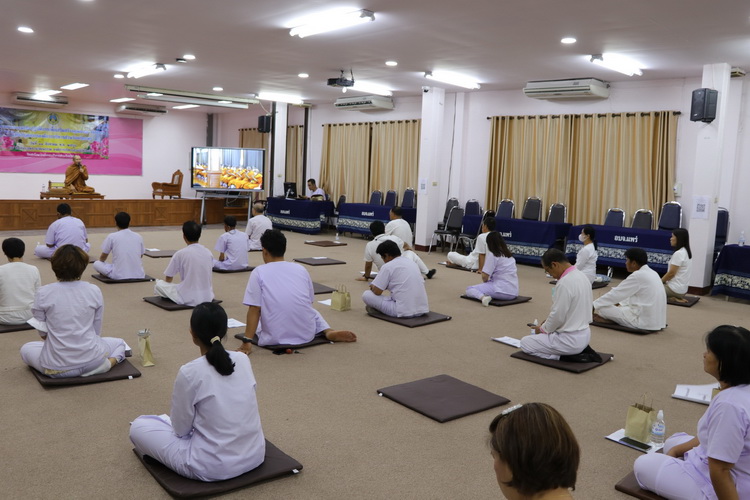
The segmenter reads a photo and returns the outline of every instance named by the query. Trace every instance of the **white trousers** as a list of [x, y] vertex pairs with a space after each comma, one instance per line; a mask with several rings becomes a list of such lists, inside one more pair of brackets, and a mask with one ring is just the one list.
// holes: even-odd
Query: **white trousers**
[[480, 299], [488, 294], [492, 299], [503, 300], [511, 300], [516, 298], [516, 296], [505, 293], [495, 291], [494, 285], [487, 283], [480, 284], [467, 287], [466, 291], [466, 295], [471, 298]]
[[594, 312], [601, 317], [613, 321], [617, 324], [631, 328], [637, 329], [641, 328], [637, 324], [637, 319], [628, 306], [622, 306], [609, 305], [599, 308]]
[[693, 439], [693, 437], [684, 433], [678, 433], [665, 440], [664, 454], [658, 453], [646, 454], [637, 458], [634, 464], [634, 470], [636, 478], [641, 488], [654, 492], [668, 499], [691, 500], [701, 500], [706, 498], [701, 490], [707, 486], [713, 488], [710, 484], [697, 484], [693, 478], [685, 472], [682, 460], [665, 455], [673, 447]]
[[[34, 254], [36, 257], [44, 259], [50, 259], [57, 249], [59, 247], [53, 247], [51, 248], [46, 245], [39, 245], [35, 247]], [[91, 247], [89, 243], [86, 243], [84, 247], [81, 248], [88, 253]]]
[[42, 349], [44, 345], [44, 341], [35, 341], [24, 344], [21, 348], [20, 352], [23, 362], [40, 372], [53, 378], [62, 378], [77, 377], [94, 370], [101, 366], [105, 358], [115, 358], [119, 364], [125, 359], [126, 344], [122, 338], [101, 337], [108, 347], [109, 352], [104, 358], [95, 360], [83, 367], [68, 370], [62, 373], [53, 373], [49, 374], [45, 373], [46, 367], [41, 366], [40, 359]]
[[521, 339], [521, 349], [525, 353], [546, 359], [559, 360], [561, 355], [573, 355], [581, 353], [589, 343], [591, 333], [589, 328], [576, 332], [567, 332], [561, 333], [555, 332], [548, 334], [538, 334], [526, 336]]
[[171, 300], [177, 304], [184, 304], [184, 301], [177, 290], [178, 284], [174, 283], [169, 283], [161, 279], [157, 279], [155, 283], [154, 290], [155, 295], [162, 297], [167, 298]]
[[478, 259], [470, 256], [463, 255], [457, 252], [449, 252], [447, 256], [447, 260], [451, 263], [472, 270], [478, 270]]
[[30, 308], [28, 309], [9, 311], [0, 313], [0, 324], [5, 325], [20, 325], [27, 322], [33, 316]]
[[417, 264], [419, 268], [421, 274], [426, 275], [429, 271], [429, 270], [422, 260], [413, 250], [408, 250], [403, 252], [403, 256], [408, 258]]
[[236, 270], [245, 269], [245, 266], [242, 266], [241, 263], [235, 263], [235, 265], [231, 266], [225, 261], [220, 261], [217, 259], [213, 259], [213, 269], [222, 270]]
[[112, 272], [114, 267], [113, 264], [108, 263], [98, 260], [93, 263], [94, 269], [102, 275], [109, 277]]
[[131, 423], [130, 434], [130, 439], [138, 451], [154, 458], [180, 475], [191, 479], [202, 480], [207, 480], [198, 476], [187, 466], [191, 441], [189, 437], [179, 438], [175, 434], [168, 415], [143, 415], [138, 417]]

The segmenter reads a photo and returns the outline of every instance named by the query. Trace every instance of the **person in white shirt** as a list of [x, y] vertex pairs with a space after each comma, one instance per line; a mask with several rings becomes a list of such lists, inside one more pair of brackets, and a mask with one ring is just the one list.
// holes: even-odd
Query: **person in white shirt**
[[193, 344], [199, 348], [201, 356], [181, 367], [176, 378], [172, 395], [170, 415], [143, 415], [136, 418], [131, 424], [129, 437], [138, 452], [152, 457], [182, 476], [201, 481], [220, 481], [238, 476], [256, 468], [264, 462], [266, 449], [256, 395], [256, 380], [248, 357], [242, 353], [226, 351], [222, 344], [227, 331], [227, 314], [220, 305], [208, 302], [200, 304], [193, 310], [190, 321], [190, 332]]
[[481, 273], [483, 284], [470, 286], [465, 290], [468, 297], [479, 299], [485, 307], [489, 306], [492, 299], [503, 300], [511, 300], [517, 298], [519, 289], [516, 262], [500, 233], [493, 231], [486, 235], [488, 252]]
[[88, 255], [81, 249], [69, 243], [59, 248], [51, 258], [51, 266], [59, 282], [43, 286], [37, 291], [32, 309], [37, 328], [43, 340], [26, 343], [20, 349], [21, 358], [25, 363], [41, 373], [53, 378], [85, 377], [109, 371], [114, 366], [124, 360], [126, 343], [120, 338], [101, 337], [103, 314], [103, 298], [101, 290], [97, 286], [79, 279], [89, 263]]
[[249, 268], [248, 259], [248, 239], [245, 233], [236, 231], [236, 217], [227, 215], [224, 219], [224, 228], [225, 232], [220, 236], [215, 246], [214, 250], [220, 252], [219, 258], [213, 260], [213, 268], [219, 270], [241, 270]]
[[[385, 263], [379, 270], [378, 274], [370, 285], [370, 289], [363, 293], [362, 298], [369, 312], [371, 308], [390, 316], [406, 318], [420, 316], [429, 312], [428, 299], [423, 280], [416, 264], [408, 259], [402, 256], [397, 244], [393, 241], [384, 241], [378, 246], [377, 251]], [[385, 290], [390, 291], [390, 295], [382, 295]]]
[[88, 253], [90, 249], [90, 245], [88, 241], [87, 231], [83, 222], [79, 219], [72, 216], [72, 211], [70, 205], [66, 203], [60, 203], [57, 207], [58, 219], [49, 226], [45, 238], [45, 244], [36, 246], [34, 253], [37, 257], [44, 259], [50, 259], [58, 247], [68, 244], [73, 244]]
[[326, 195], [325, 191], [321, 188], [317, 187], [315, 179], [312, 178], [307, 180], [308, 194], [308, 198], [315, 200], [315, 199], [322, 200], [326, 200]]
[[420, 273], [430, 280], [436, 273], [435, 269], [428, 269], [420, 257], [412, 250], [398, 236], [385, 234], [385, 226], [382, 221], [377, 220], [370, 223], [370, 229], [373, 239], [366, 246], [364, 254], [365, 268], [364, 268], [363, 276], [356, 279], [360, 281], [366, 281], [372, 278], [372, 268], [373, 262], [378, 270], [384, 263], [377, 251], [379, 244], [386, 240], [394, 241], [398, 246], [403, 256], [417, 264]]
[[559, 360], [561, 356], [568, 356], [580, 354], [588, 347], [591, 335], [589, 324], [592, 318], [592, 289], [587, 277], [568, 261], [562, 251], [553, 248], [546, 251], [541, 260], [544, 271], [557, 280], [553, 295], [551, 311], [542, 325], [531, 327], [535, 334], [521, 338], [521, 348], [525, 353], [547, 359]]
[[357, 338], [352, 331], [333, 330], [314, 307], [314, 291], [312, 281], [306, 269], [298, 263], [284, 261], [287, 240], [282, 232], [274, 228], [266, 232], [261, 236], [263, 264], [254, 269], [249, 278], [243, 301], [248, 308], [246, 323], [246, 339], [239, 351], [249, 354], [251, 350], [249, 339], [254, 331], [258, 338], [258, 345], [300, 345], [311, 341], [317, 336], [323, 336], [332, 342], [355, 342]]
[[385, 234], [397, 236], [399, 238], [405, 243], [410, 246], [413, 244], [413, 233], [410, 224], [403, 219], [403, 212], [400, 206], [394, 206], [390, 209], [389, 216], [390, 220], [385, 227]]
[[[109, 234], [105, 239], [102, 245], [102, 252], [98, 260], [94, 262], [93, 267], [102, 275], [116, 280], [127, 279], [137, 279], [144, 278], [145, 274], [141, 259], [145, 249], [142, 237], [129, 229], [131, 217], [127, 212], [120, 212], [115, 215], [115, 221], [118, 228], [117, 232]], [[114, 256], [112, 264], [105, 263], [110, 253]]]
[[[202, 229], [200, 225], [193, 221], [187, 221], [182, 225], [183, 238], [187, 246], [174, 254], [165, 271], [165, 280], [157, 280], [154, 289], [155, 295], [167, 298], [178, 304], [194, 306], [204, 302], [212, 301], [214, 297], [212, 286], [212, 276], [213, 256], [210, 250], [199, 244]], [[173, 277], [178, 274], [181, 278], [181, 283], [173, 284]]]
[[630, 248], [625, 253], [627, 271], [631, 273], [626, 279], [613, 289], [593, 302], [596, 321], [613, 322], [631, 328], [653, 331], [660, 330], [666, 327], [666, 298], [660, 278], [657, 273], [647, 265], [647, 253], [642, 248]]
[[264, 204], [257, 202], [252, 206], [252, 216], [248, 221], [245, 232], [248, 238], [248, 251], [256, 251], [261, 250], [260, 238], [266, 230], [272, 229], [272, 222], [268, 217], [264, 215]]
[[495, 230], [496, 221], [494, 217], [486, 217], [482, 222], [481, 234], [477, 238], [472, 251], [469, 255], [463, 255], [458, 252], [449, 252], [447, 256], [447, 261], [451, 264], [481, 273], [481, 270], [484, 268], [485, 256], [487, 252], [487, 245], [486, 241], [488, 233]]
[[689, 242], [689, 234], [687, 230], [683, 228], [676, 228], [672, 233], [670, 240], [670, 245], [676, 249], [669, 262], [668, 272], [661, 278], [667, 297], [679, 302], [687, 302], [685, 295], [688, 290], [688, 286], [691, 270], [691, 262], [692, 254]]
[[595, 239], [596, 231], [592, 226], [588, 225], [583, 227], [578, 239], [584, 244], [577, 254], [575, 267], [585, 275], [589, 280], [593, 284], [597, 277], [596, 266], [598, 256], [597, 249], [597, 245]]
[[25, 243], [18, 238], [7, 238], [2, 243], [2, 250], [8, 260], [7, 264], [0, 266], [0, 324], [9, 325], [20, 325], [32, 318], [32, 306], [34, 302], [35, 294], [41, 285], [40, 273], [37, 267], [22, 262], [22, 258], [25, 252]]

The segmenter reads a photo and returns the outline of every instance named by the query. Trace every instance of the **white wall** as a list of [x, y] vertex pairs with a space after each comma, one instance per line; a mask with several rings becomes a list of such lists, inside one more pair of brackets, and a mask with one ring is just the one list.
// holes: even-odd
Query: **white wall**
[[[181, 169], [185, 175], [182, 193], [184, 197], [194, 197], [194, 191], [189, 188], [190, 162], [190, 148], [194, 146], [204, 146], [206, 141], [206, 113], [184, 112], [170, 110], [167, 115], [143, 118], [143, 167], [141, 176], [103, 175], [91, 175], [87, 183], [109, 199], [150, 199], [152, 191], [151, 183], [157, 181], [163, 182], [168, 181], [175, 170]], [[46, 185], [49, 180], [62, 181], [64, 174], [40, 174], [2, 173], [2, 182], [0, 182], [0, 199], [37, 199], [42, 185]], [[74, 108], [70, 106], [60, 109], [61, 112], [73, 113], [96, 114], [115, 116], [113, 105], [89, 104], [82, 103]], [[13, 108], [20, 107], [13, 104], [5, 97], [0, 97], [0, 106]], [[134, 115], [120, 115], [121, 117], [134, 118]], [[67, 165], [69, 161], [61, 159], [61, 164]]]

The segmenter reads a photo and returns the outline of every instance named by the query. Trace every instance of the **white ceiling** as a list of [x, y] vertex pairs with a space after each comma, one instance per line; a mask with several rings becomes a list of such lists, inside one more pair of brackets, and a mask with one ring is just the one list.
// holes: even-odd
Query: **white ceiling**
[[[341, 90], [326, 86], [326, 79], [338, 76], [340, 69], [353, 69], [355, 79], [386, 85], [393, 89], [395, 98], [419, 94], [422, 85], [432, 85], [422, 75], [427, 70], [452, 70], [475, 77], [485, 90], [520, 89], [527, 80], [572, 78], [590, 76], [609, 81], [664, 79], [701, 76], [703, 64], [722, 62], [750, 69], [750, 4], [737, 0], [713, 2], [702, 0], [452, 0], [377, 0], [345, 2], [323, 0], [256, 2], [237, 0], [3, 0], [0, 21], [0, 93], [40, 91], [75, 82], [90, 83], [88, 88], [63, 92], [74, 105], [77, 101], [104, 102], [120, 97], [136, 97], [124, 91], [124, 83], [210, 93], [213, 86], [222, 86], [226, 95], [244, 97], [263, 91], [294, 93], [311, 103], [330, 102], [341, 95]], [[325, 9], [343, 6], [374, 10], [376, 21], [361, 26], [302, 39], [289, 36], [290, 20]], [[587, 55], [615, 51], [639, 61], [644, 69], [642, 77], [628, 77], [590, 64]], [[167, 72], [138, 79], [116, 80], [112, 76], [142, 62], [167, 63]], [[197, 60], [179, 65], [174, 60], [190, 52]], [[578, 43], [564, 46], [559, 40], [565, 36], [577, 37]], [[20, 24], [34, 28], [34, 35], [17, 32]], [[400, 63], [394, 69], [383, 64], [392, 58]], [[299, 72], [309, 73], [309, 79], [299, 79]], [[446, 86], [448, 92], [462, 89]], [[220, 108], [197, 108], [206, 111]]]

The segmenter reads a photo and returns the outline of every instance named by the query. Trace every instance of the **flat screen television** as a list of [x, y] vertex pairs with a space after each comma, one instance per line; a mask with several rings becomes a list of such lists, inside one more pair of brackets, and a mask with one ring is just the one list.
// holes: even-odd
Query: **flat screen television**
[[194, 190], [247, 191], [263, 191], [264, 185], [265, 149], [239, 148], [203, 147], [192, 147], [191, 152], [191, 185]]

